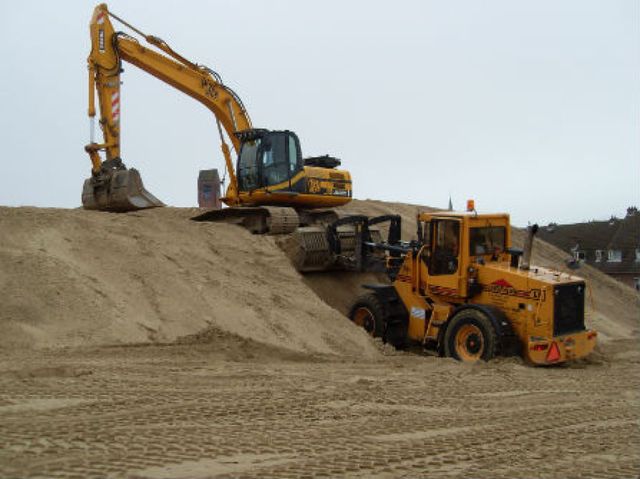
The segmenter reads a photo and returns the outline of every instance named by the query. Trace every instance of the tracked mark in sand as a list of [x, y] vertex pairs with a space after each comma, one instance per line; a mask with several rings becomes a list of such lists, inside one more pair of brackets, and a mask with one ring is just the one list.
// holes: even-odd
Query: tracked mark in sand
[[[303, 477], [312, 475], [364, 477], [418, 477], [467, 477], [525, 478], [533, 470], [537, 477], [551, 478], [569, 466], [576, 477], [636, 477], [640, 468], [634, 452], [640, 445], [640, 429], [637, 415], [638, 397], [631, 392], [640, 386], [638, 375], [628, 375], [626, 363], [606, 368], [554, 371], [550, 373], [496, 363], [474, 376], [461, 364], [414, 357], [396, 357], [380, 362], [287, 362], [264, 360], [241, 363], [211, 361], [211, 343], [200, 345], [136, 348], [71, 353], [63, 363], [82, 362], [92, 367], [93, 375], [22, 379], [0, 375], [0, 399], [5, 406], [0, 411], [0, 476], [119, 477], [196, 477], [200, 474], [221, 477]], [[62, 367], [54, 352], [42, 358], [22, 357], [25, 368]], [[38, 409], [12, 408], [17, 404], [43, 405]], [[557, 407], [549, 408], [550, 398], [556, 398]], [[509, 382], [515, 394], [505, 394]], [[505, 379], [504, 371], [518, 371]], [[531, 395], [519, 394], [530, 389]]]

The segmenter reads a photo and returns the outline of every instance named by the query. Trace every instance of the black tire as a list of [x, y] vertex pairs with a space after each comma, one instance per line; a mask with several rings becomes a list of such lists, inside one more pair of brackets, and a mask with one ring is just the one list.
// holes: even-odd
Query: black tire
[[444, 339], [445, 355], [461, 361], [470, 362], [476, 362], [480, 360], [488, 361], [495, 357], [498, 344], [498, 338], [494, 327], [489, 318], [483, 313], [475, 309], [464, 309], [456, 314], [449, 322], [446, 331]]
[[392, 345], [397, 349], [401, 350], [406, 348], [407, 344], [407, 323], [395, 323], [393, 324], [387, 324], [387, 329], [383, 337], [383, 341]]
[[349, 317], [353, 322], [362, 327], [370, 334], [375, 337], [382, 337], [384, 333], [385, 323], [387, 318], [386, 311], [383, 304], [375, 293], [369, 293], [359, 297], [350, 309]]

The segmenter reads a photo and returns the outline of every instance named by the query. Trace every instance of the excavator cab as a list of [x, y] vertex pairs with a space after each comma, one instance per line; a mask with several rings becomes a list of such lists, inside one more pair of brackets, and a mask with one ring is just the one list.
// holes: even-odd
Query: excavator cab
[[263, 129], [254, 129], [235, 133], [241, 142], [237, 163], [238, 183], [240, 191], [250, 191], [262, 188], [268, 188], [274, 190], [290, 190], [292, 186], [292, 181], [298, 172], [303, 169], [303, 164], [299, 140], [296, 134], [290, 131], [271, 131]]

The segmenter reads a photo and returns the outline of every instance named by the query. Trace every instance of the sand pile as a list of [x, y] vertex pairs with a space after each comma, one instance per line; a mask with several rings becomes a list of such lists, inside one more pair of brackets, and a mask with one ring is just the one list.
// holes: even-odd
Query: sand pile
[[[535, 239], [532, 263], [537, 265], [551, 268], [582, 277], [588, 282], [589, 288], [587, 298], [587, 323], [599, 331], [601, 339], [620, 339], [638, 335], [640, 331], [640, 295], [631, 288], [588, 266], [584, 266], [578, 270], [569, 270], [565, 261], [569, 256], [557, 248], [543, 241]], [[315, 273], [305, 275], [305, 281], [319, 296], [333, 307], [346, 314], [354, 298], [363, 293], [360, 284], [386, 282], [385, 275], [345, 273]], [[398, 203], [390, 203], [372, 200], [362, 201], [355, 200], [344, 208], [349, 212], [374, 216], [393, 213], [402, 216], [403, 239], [407, 240], [416, 239], [416, 213], [420, 211], [435, 211], [435, 208]], [[513, 245], [521, 248], [525, 236], [524, 230], [513, 228]]]
[[366, 334], [321, 300], [302, 281], [272, 237], [252, 235], [242, 228], [232, 225], [189, 222], [197, 210], [164, 208], [125, 214], [114, 214], [76, 210], [30, 208], [0, 208], [0, 347], [41, 346], [68, 346], [170, 341], [209, 329], [216, 329], [270, 345], [301, 352], [376, 355], [376, 351]]
[[[374, 356], [378, 353], [364, 332], [343, 318], [354, 299], [363, 292], [361, 284], [385, 281], [385, 275], [341, 273], [298, 274], [278, 247], [275, 237], [252, 235], [238, 226], [188, 221], [197, 209], [164, 208], [125, 214], [114, 214], [76, 210], [29, 208], [0, 208], [0, 347], [94, 345], [151, 342], [167, 342], [186, 337], [227, 338], [231, 335], [279, 348], [306, 353], [326, 353]], [[589, 267], [584, 267], [576, 272], [588, 280], [591, 289], [587, 299], [588, 322], [599, 330], [603, 338], [627, 338], [637, 334], [640, 296], [630, 288]], [[415, 213], [427, 207], [375, 201], [355, 201], [344, 209], [348, 212], [375, 215], [394, 213], [403, 216], [403, 238], [408, 239], [415, 237]], [[534, 263], [568, 271], [564, 262], [567, 255], [551, 245], [536, 240]], [[523, 232], [514, 231], [515, 243], [522, 242]]]

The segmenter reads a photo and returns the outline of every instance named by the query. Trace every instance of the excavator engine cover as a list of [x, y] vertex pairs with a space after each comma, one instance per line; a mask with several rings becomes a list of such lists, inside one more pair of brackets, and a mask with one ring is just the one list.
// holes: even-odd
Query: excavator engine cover
[[85, 180], [82, 195], [82, 202], [84, 209], [117, 212], [123, 212], [165, 206], [162, 202], [144, 188], [140, 173], [134, 168], [113, 170]]

